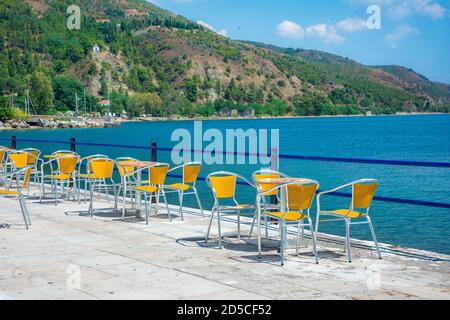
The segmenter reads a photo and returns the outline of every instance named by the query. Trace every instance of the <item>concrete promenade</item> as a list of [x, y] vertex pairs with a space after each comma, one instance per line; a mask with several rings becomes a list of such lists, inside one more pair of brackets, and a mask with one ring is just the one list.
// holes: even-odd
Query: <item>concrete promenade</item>
[[[262, 259], [258, 259], [254, 240], [244, 240], [239, 243], [234, 239], [225, 239], [225, 249], [217, 249], [217, 238], [206, 244], [203, 239], [208, 220], [192, 209], [186, 209], [186, 222], [176, 219], [170, 224], [163, 208], [159, 217], [151, 217], [149, 227], [144, 222], [130, 214], [123, 223], [118, 214], [111, 211], [112, 204], [99, 200], [94, 207], [104, 209], [93, 218], [85, 215], [88, 208], [87, 204], [61, 201], [57, 207], [50, 201], [42, 203], [32, 198], [27, 200], [33, 225], [28, 231], [24, 228], [17, 200], [0, 198], [0, 299], [366, 299], [450, 299], [450, 256], [382, 245], [383, 260], [378, 260], [370, 242], [353, 241], [353, 263], [347, 263], [341, 238], [320, 234], [318, 245], [320, 264], [316, 265], [311, 254], [311, 247], [302, 250], [298, 258], [293, 248], [286, 251], [286, 266], [281, 267], [275, 249], [265, 249]], [[231, 216], [222, 225], [224, 232], [235, 232], [237, 226]], [[250, 225], [243, 225], [243, 233], [248, 233]], [[213, 238], [217, 234], [216, 222], [212, 229]], [[176, 215], [177, 208], [171, 207]]]

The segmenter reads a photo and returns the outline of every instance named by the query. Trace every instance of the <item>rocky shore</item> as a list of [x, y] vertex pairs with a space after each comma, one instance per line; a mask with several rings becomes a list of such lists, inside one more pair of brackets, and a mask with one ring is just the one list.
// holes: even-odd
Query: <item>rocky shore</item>
[[43, 119], [39, 119], [38, 124], [39, 127], [46, 128], [88, 128], [103, 127], [105, 123], [99, 123], [101, 122], [80, 118], [82, 119], [72, 120], [57, 120], [49, 119], [45, 120]]
[[17, 129], [44, 128], [49, 129], [54, 129], [61, 128], [59, 129], [76, 128], [93, 128], [104, 127], [104, 122], [97, 121], [81, 118], [79, 119], [69, 119], [65, 120], [51, 119], [39, 119], [33, 122], [22, 120], [15, 119], [0, 121], [0, 130]]

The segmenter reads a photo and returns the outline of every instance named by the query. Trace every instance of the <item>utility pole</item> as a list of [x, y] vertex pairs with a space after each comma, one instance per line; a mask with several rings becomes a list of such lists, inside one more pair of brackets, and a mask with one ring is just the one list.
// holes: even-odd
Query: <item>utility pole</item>
[[84, 116], [86, 117], [87, 112], [86, 107], [86, 91], [85, 88], [83, 94], [84, 92]]
[[75, 93], [75, 114], [78, 115], [79, 113], [78, 101], [79, 101], [78, 95], [79, 94]]

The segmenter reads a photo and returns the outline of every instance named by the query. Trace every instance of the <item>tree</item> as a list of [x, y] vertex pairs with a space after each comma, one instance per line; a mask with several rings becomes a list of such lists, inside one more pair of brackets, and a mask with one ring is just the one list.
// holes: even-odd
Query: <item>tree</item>
[[129, 102], [129, 106], [127, 110], [129, 117], [134, 117], [142, 115], [144, 113], [151, 114], [154, 116], [162, 116], [162, 107], [161, 109], [162, 103], [160, 97], [155, 94], [151, 93], [138, 93], [131, 96]]
[[199, 91], [200, 93], [199, 86], [203, 83], [198, 75], [195, 75], [191, 78], [186, 78], [185, 80], [185, 84], [186, 96], [188, 100], [192, 102], [196, 102], [199, 96]]
[[[76, 93], [78, 94], [78, 98], [83, 99], [83, 91], [84, 89], [81, 83], [77, 80], [69, 76], [62, 75], [54, 77], [52, 81], [52, 85], [54, 90], [55, 106], [56, 110], [60, 111], [75, 110], [75, 101]], [[81, 107], [80, 103], [79, 105], [80, 109]]]
[[53, 104], [53, 100], [54, 96], [52, 84], [50, 78], [41, 72], [35, 72], [27, 77], [27, 87], [30, 91], [30, 97], [35, 109], [38, 114], [45, 114], [52, 108]]

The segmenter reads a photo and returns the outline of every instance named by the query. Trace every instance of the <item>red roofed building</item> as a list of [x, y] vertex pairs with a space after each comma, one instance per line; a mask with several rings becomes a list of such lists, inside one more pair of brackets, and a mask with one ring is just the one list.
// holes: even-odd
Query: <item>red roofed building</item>
[[108, 106], [110, 105], [110, 101], [108, 100], [101, 100], [99, 103], [99, 105], [104, 106]]

